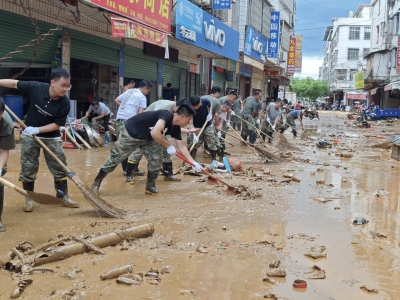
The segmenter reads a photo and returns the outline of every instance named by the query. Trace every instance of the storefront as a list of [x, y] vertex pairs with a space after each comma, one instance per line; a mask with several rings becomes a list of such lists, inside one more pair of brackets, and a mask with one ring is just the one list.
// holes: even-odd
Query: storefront
[[[176, 39], [192, 45], [210, 52], [210, 56], [215, 55], [230, 59], [213, 59], [213, 63], [210, 65], [211, 69], [211, 74], [207, 78], [209, 82], [201, 82], [201, 86], [219, 86], [224, 91], [228, 87], [227, 72], [236, 71], [236, 67], [235, 62], [238, 61], [239, 45], [237, 41], [239, 40], [239, 33], [233, 29], [188, 1], [178, 0], [176, 6], [180, 8], [176, 15]], [[234, 61], [233, 65], [230, 60]], [[235, 82], [235, 87], [237, 86]]]
[[247, 65], [243, 63], [240, 63], [239, 72], [240, 76], [239, 83], [239, 94], [242, 100], [250, 96], [251, 90], [251, 80], [253, 72], [253, 69], [251, 65]]

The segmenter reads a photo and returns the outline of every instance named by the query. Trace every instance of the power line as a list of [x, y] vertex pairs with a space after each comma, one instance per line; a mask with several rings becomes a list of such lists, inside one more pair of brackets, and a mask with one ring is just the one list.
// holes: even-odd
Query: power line
[[318, 4], [307, 0], [303, 0], [303, 1], [308, 2], [316, 6], [322, 7], [326, 9], [341, 11], [348, 12], [350, 11], [339, 9], [334, 8], [323, 6]]

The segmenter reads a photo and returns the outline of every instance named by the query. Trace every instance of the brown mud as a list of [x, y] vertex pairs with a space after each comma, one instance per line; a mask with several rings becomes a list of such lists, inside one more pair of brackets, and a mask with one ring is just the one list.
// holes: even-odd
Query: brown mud
[[[126, 220], [100, 218], [73, 183], [69, 182], [70, 198], [81, 203], [81, 208], [77, 209], [36, 204], [34, 212], [25, 214], [21, 209], [25, 199], [21, 195], [6, 187], [3, 223], [8, 230], [0, 235], [0, 260], [23, 240], [38, 246], [60, 235], [67, 236], [109, 230], [122, 225], [131, 227], [153, 222], [155, 229], [153, 236], [124, 242], [114, 247], [102, 248], [106, 255], [86, 253], [42, 266], [55, 272], [35, 272], [23, 277], [34, 281], [21, 294], [19, 299], [147, 299], [263, 299], [264, 295], [273, 293], [287, 299], [400, 299], [398, 283], [400, 279], [399, 247], [399, 185], [400, 163], [390, 158], [391, 150], [368, 147], [383, 142], [381, 138], [394, 135], [400, 131], [400, 124], [385, 126], [372, 124], [373, 129], [348, 126], [344, 113], [320, 112], [321, 120], [304, 121], [310, 140], [293, 139], [289, 131], [284, 135], [288, 141], [302, 149], [285, 156], [282, 163], [266, 164], [248, 148], [232, 138], [226, 138], [238, 148], [227, 146], [233, 156], [242, 160], [244, 171], [237, 175], [215, 174], [234, 186], [246, 186], [250, 193], [242, 195], [226, 194], [224, 185], [209, 185], [206, 179], [199, 183], [197, 176], [178, 174], [182, 182], [165, 182], [160, 175], [156, 184], [162, 197], [144, 195], [146, 177], [136, 177], [136, 185], [125, 184], [120, 167], [104, 179], [100, 192], [102, 197], [113, 201], [117, 206], [132, 211]], [[110, 146], [83, 151], [66, 149], [68, 167], [90, 186], [100, 166], [109, 154]], [[144, 281], [126, 276], [124, 284], [118, 284], [115, 279], [103, 280], [99, 277], [112, 269], [132, 265], [132, 274], [144, 274]], [[0, 270], [0, 299], [8, 299], [20, 278], [7, 271]], [[53, 180], [42, 159], [35, 190], [43, 193], [54, 194]], [[19, 147], [11, 152], [6, 179], [20, 186], [17, 180], [19, 169]], [[271, 269], [268, 262], [280, 260], [279, 267], [286, 271], [286, 277], [273, 277], [271, 281], [262, 281]], [[325, 272], [326, 279], [310, 279], [314, 265]], [[315, 146], [322, 137], [332, 144], [332, 148], [320, 149]], [[322, 249], [325, 257], [314, 259], [303, 254]], [[307, 288], [301, 289], [291, 286], [296, 279], [307, 280]], [[355, 225], [351, 222], [357, 217], [366, 218], [369, 222], [363, 225]], [[182, 162], [174, 157], [174, 168], [178, 167]], [[146, 161], [142, 161], [139, 169], [146, 170]], [[199, 159], [209, 162], [199, 150]], [[335, 155], [348, 152], [352, 157]], [[360, 137], [349, 137], [349, 132]], [[379, 292], [368, 292], [368, 288]]]

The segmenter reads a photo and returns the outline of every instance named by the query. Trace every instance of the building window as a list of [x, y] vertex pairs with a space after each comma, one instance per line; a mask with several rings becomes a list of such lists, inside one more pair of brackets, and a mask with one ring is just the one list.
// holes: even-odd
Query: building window
[[352, 81], [354, 78], [354, 74], [358, 71], [355, 69], [350, 69], [350, 80]]
[[360, 39], [360, 27], [350, 27], [349, 35], [349, 39], [352, 40], [356, 40]]
[[349, 48], [348, 51], [348, 55], [347, 59], [350, 60], [358, 60], [359, 58], [359, 49], [351, 48]]
[[379, 26], [380, 25], [376, 26], [377, 38], [376, 42], [378, 45], [379, 41]]
[[371, 32], [371, 27], [365, 27], [364, 30], [364, 39], [366, 40], [370, 40]]
[[363, 48], [363, 57], [366, 57], [364, 56], [370, 52], [370, 48]]

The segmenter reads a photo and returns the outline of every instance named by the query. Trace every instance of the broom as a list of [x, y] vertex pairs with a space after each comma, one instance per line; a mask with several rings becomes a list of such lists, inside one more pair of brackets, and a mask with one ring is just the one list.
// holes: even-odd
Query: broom
[[281, 159], [277, 156], [270, 152], [250, 143], [231, 134], [225, 131], [224, 132], [224, 133], [239, 140], [247, 145], [253, 149], [261, 156], [270, 160], [274, 162], [281, 162]]
[[[63, 168], [67, 173], [69, 173], [68, 177], [72, 180], [81, 191], [88, 202], [95, 208], [103, 213], [108, 217], [123, 218], [127, 213], [126, 211], [115, 207], [107, 202], [97, 195], [80, 180], [76, 174], [70, 171], [67, 167], [38, 137], [34, 135], [33, 137], [37, 143], [53, 157]], [[27, 127], [10, 109], [7, 105], [5, 107], [8, 112], [14, 119], [18, 121], [23, 128]]]

